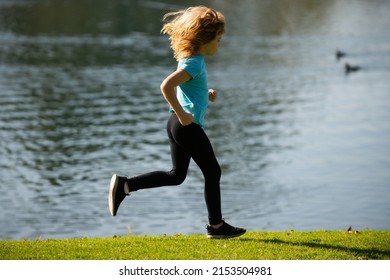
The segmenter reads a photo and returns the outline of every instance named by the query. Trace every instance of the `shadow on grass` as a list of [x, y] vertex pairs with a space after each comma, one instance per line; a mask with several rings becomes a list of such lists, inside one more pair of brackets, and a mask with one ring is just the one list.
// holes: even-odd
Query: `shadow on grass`
[[374, 248], [370, 249], [366, 249], [354, 248], [338, 245], [324, 244], [313, 242], [299, 242], [287, 241], [279, 239], [273, 238], [275, 239], [269, 239], [263, 240], [248, 238], [240, 238], [240, 240], [245, 241], [256, 242], [267, 243], [287, 245], [300, 247], [304, 246], [312, 248], [326, 249], [342, 251], [350, 253], [356, 256], [356, 258], [363, 259], [379, 260], [380, 259], [390, 259], [390, 250], [382, 250]]

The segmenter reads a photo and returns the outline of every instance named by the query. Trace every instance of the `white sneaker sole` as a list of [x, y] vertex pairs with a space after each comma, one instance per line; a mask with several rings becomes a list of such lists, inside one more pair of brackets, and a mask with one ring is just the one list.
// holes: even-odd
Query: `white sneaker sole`
[[226, 239], [238, 237], [246, 233], [246, 232], [247, 231], [243, 232], [233, 235], [206, 235], [208, 239]]
[[114, 174], [111, 179], [110, 183], [108, 200], [109, 210], [112, 216], [116, 216], [116, 212], [114, 215], [115, 201], [115, 194], [117, 189], [118, 183], [118, 176], [115, 174]]

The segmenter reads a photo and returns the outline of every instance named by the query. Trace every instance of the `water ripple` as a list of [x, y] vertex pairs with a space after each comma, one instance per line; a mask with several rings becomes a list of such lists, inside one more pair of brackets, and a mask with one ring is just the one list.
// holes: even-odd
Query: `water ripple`
[[[207, 216], [203, 198], [203, 176], [193, 162], [184, 185], [137, 192], [124, 202], [117, 217], [110, 217], [107, 208], [107, 187], [112, 172], [131, 176], [153, 170], [167, 170], [171, 167], [169, 148], [165, 127], [168, 116], [168, 107], [159, 90], [160, 81], [176, 67], [168, 47], [169, 42], [152, 27], [136, 26], [129, 33], [100, 32], [116, 23], [97, 13], [96, 33], [57, 33], [56, 29], [41, 28], [52, 32], [35, 32], [18, 26], [5, 31], [8, 20], [0, 16], [0, 201], [2, 214], [0, 218], [0, 239], [96, 236], [128, 234], [201, 233]], [[318, 18], [302, 19], [314, 23], [299, 32], [300, 20], [287, 28], [256, 26], [248, 32], [237, 27], [235, 8], [223, 7], [232, 19], [231, 32], [224, 38], [219, 56], [207, 60], [210, 82], [220, 92], [219, 101], [210, 105], [205, 128], [212, 142], [222, 168], [222, 199], [224, 216], [229, 221], [252, 230], [331, 229], [349, 226], [388, 229], [390, 223], [388, 157], [390, 139], [389, 112], [390, 98], [389, 94], [390, 52], [387, 36], [378, 36], [378, 32], [388, 33], [388, 28], [368, 34], [353, 29], [353, 36], [347, 33], [323, 27], [320, 23], [339, 22], [349, 25], [330, 11], [335, 8], [330, 2], [314, 8]], [[349, 58], [365, 67], [361, 72], [346, 76], [333, 55], [338, 41], [349, 53]], [[12, 10], [10, 17], [21, 18], [19, 14], [32, 9], [39, 13], [56, 5], [50, 2], [46, 8], [32, 4], [24, 6], [0, 5], [0, 15]], [[153, 14], [148, 20], [152, 21], [166, 4], [149, 1], [139, 9]], [[360, 2], [353, 11], [361, 11], [366, 24], [364, 5], [374, 5]], [[245, 20], [257, 23], [258, 15], [251, 12]], [[115, 2], [97, 1], [97, 5], [107, 5], [112, 9]], [[302, 2], [297, 7], [300, 12], [309, 9]], [[83, 1], [69, 1], [75, 9]], [[246, 4], [235, 3], [234, 7], [243, 8]], [[254, 11], [265, 3], [257, 2]]]

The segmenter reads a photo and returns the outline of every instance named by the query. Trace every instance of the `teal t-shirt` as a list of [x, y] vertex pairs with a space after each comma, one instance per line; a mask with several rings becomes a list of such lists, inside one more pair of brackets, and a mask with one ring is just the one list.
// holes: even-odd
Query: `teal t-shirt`
[[208, 83], [206, 67], [203, 55], [197, 55], [179, 61], [177, 69], [181, 69], [186, 71], [192, 78], [186, 82], [177, 87], [177, 97], [179, 102], [185, 111], [192, 114], [194, 118], [194, 122], [198, 124], [202, 127], [204, 127], [204, 119], [206, 114], [208, 103]]

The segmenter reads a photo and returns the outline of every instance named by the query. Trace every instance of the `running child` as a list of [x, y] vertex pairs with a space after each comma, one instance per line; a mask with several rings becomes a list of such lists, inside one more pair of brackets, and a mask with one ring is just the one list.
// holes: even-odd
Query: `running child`
[[207, 238], [226, 238], [237, 237], [245, 233], [246, 229], [231, 226], [222, 219], [221, 206], [220, 181], [221, 170], [208, 137], [204, 129], [204, 120], [209, 100], [214, 102], [219, 94], [216, 90], [208, 88], [208, 84], [205, 60], [205, 56], [213, 56], [217, 52], [225, 27], [225, 17], [219, 12], [203, 6], [198, 6], [179, 11], [167, 13], [163, 18], [164, 24], [161, 32], [169, 36], [171, 46], [175, 58], [178, 62], [177, 70], [170, 74], [161, 84], [160, 88], [163, 96], [170, 107], [170, 114], [167, 124], [167, 132], [170, 143], [172, 166], [171, 171], [156, 171], [129, 178], [115, 174], [111, 178], [108, 201], [110, 213], [115, 216], [121, 203], [127, 195], [139, 190], [166, 186], [181, 185], [185, 180], [191, 158], [198, 165], [204, 175], [204, 196], [208, 213]]

